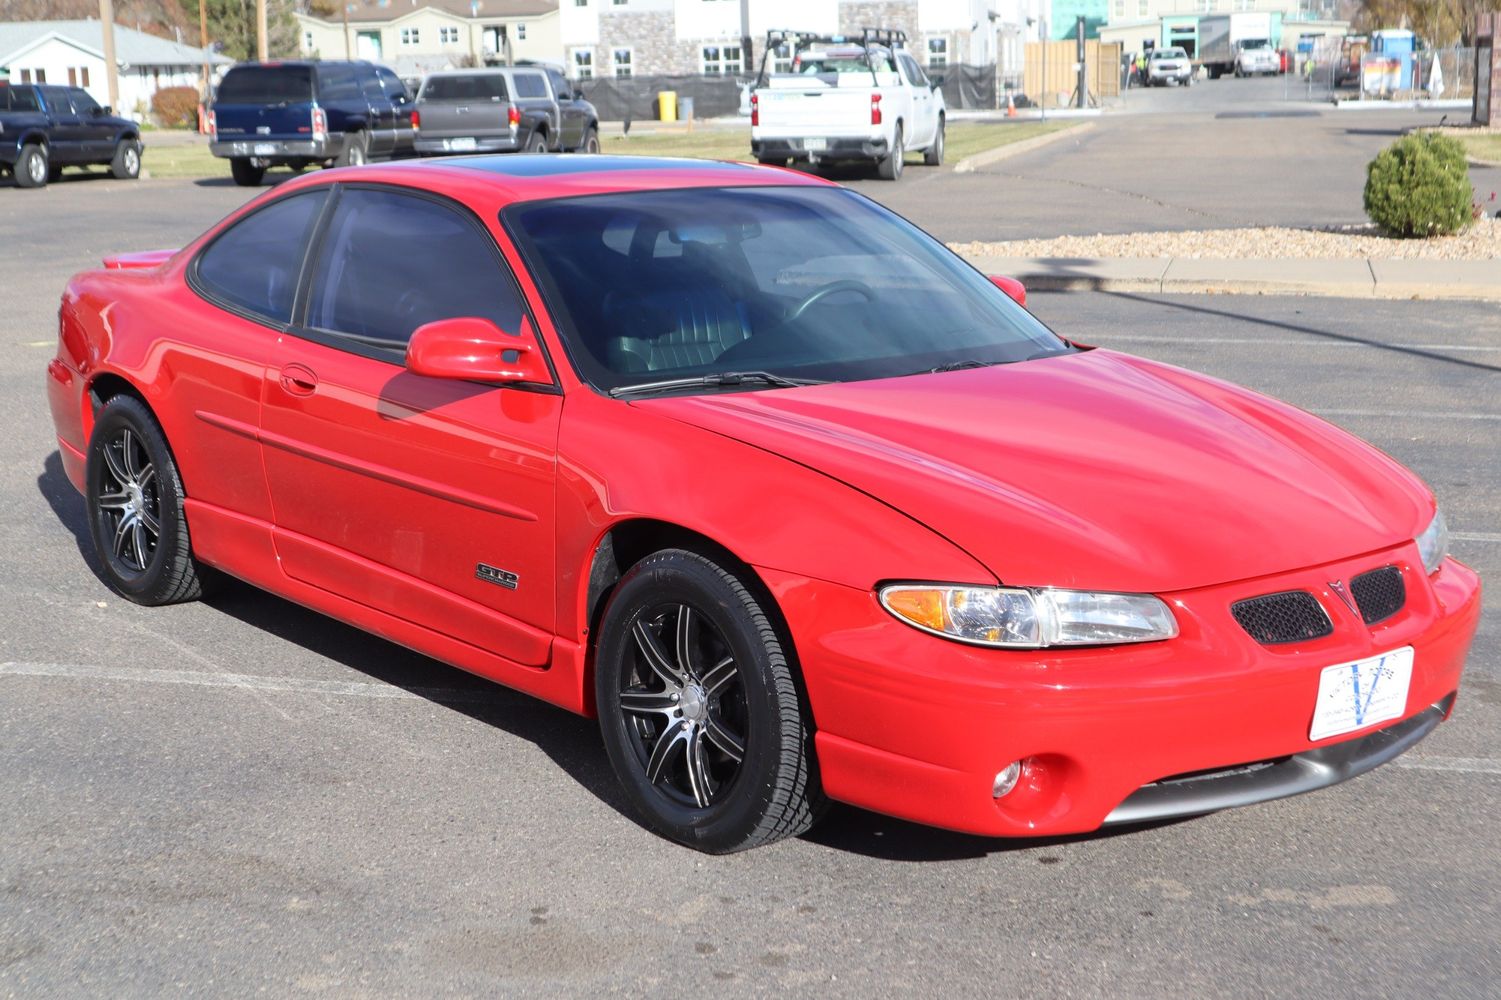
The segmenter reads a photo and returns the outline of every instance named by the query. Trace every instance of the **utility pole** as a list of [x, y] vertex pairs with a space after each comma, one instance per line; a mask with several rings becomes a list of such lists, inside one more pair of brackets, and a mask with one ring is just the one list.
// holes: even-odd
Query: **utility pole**
[[200, 44], [203, 55], [201, 88], [201, 97], [206, 102], [209, 96], [210, 82], [210, 68], [209, 64], [206, 7], [207, 0], [199, 0]]
[[749, 73], [753, 64], [752, 41], [750, 34], [750, 0], [740, 0], [740, 23], [742, 54], [742, 72]]
[[1039, 120], [1046, 121], [1046, 99], [1050, 84], [1048, 74], [1048, 51], [1050, 43], [1046, 18], [1041, 18], [1040, 24], [1042, 43], [1042, 87], [1039, 104], [1040, 115]]
[[263, 63], [268, 60], [267, 32], [267, 0], [256, 0], [257, 59]]
[[1076, 23], [1077, 89], [1076, 107], [1082, 109], [1086, 107], [1087, 99], [1087, 71], [1085, 38], [1086, 24], [1084, 16], [1079, 15]]
[[[343, 18], [343, 28], [346, 60], [352, 60], [353, 56], [352, 51], [350, 25], [349, 21], [350, 3], [346, 2], [342, 4]], [[472, 41], [472, 26], [471, 28], [471, 43]]]
[[118, 89], [118, 66], [115, 53], [114, 20], [112, 0], [99, 0], [100, 16], [106, 73], [108, 104], [112, 110], [118, 111], [119, 94]]

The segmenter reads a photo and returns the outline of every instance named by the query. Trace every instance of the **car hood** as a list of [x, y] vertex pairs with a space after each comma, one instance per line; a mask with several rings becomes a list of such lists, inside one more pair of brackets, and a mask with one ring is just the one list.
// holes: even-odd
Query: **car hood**
[[692, 425], [753, 445], [827, 474], [917, 519], [982, 562], [1003, 582], [1133, 592], [1167, 592], [1259, 577], [1382, 549], [1414, 538], [1433, 514], [1432, 496], [1421, 481], [1383, 453], [1306, 412], [1212, 378], [1113, 352], [1097, 350], [990, 368], [793, 389], [658, 399], [637, 403]]

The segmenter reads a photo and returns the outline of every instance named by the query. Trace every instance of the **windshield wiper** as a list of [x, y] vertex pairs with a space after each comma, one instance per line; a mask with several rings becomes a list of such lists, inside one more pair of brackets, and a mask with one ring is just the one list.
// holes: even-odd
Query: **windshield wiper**
[[617, 387], [608, 391], [610, 395], [616, 397], [654, 394], [684, 388], [706, 387], [713, 388], [738, 386], [748, 384], [759, 384], [777, 387], [790, 387], [825, 384], [824, 380], [790, 378], [763, 371], [746, 371], [717, 373]]
[[920, 373], [936, 373], [987, 367], [1003, 363], [999, 361], [981, 361], [973, 359], [965, 359], [937, 366]]

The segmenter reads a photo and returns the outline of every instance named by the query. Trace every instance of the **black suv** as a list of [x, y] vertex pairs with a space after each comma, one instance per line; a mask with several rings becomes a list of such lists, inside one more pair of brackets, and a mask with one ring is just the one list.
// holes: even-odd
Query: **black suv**
[[232, 174], [237, 184], [252, 186], [260, 183], [267, 167], [286, 166], [298, 171], [316, 163], [328, 166], [353, 166], [373, 159], [411, 154], [413, 149], [412, 102], [404, 84], [389, 68], [362, 61], [242, 63], [230, 68], [218, 86], [210, 120], [213, 155], [230, 160]]
[[108, 165], [116, 178], [133, 179], [140, 175], [142, 147], [137, 124], [112, 115], [109, 107], [101, 107], [85, 90], [75, 87], [39, 85], [10, 85], [0, 80], [0, 172], [14, 173], [19, 187], [36, 188], [58, 178], [64, 166]]

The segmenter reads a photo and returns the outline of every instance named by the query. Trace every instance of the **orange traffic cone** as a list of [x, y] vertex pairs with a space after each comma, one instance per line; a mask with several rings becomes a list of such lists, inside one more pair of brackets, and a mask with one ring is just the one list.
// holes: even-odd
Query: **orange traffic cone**
[[1006, 117], [1016, 117], [1016, 111], [1012, 94], [1008, 91], [1007, 96], [1007, 104]]

